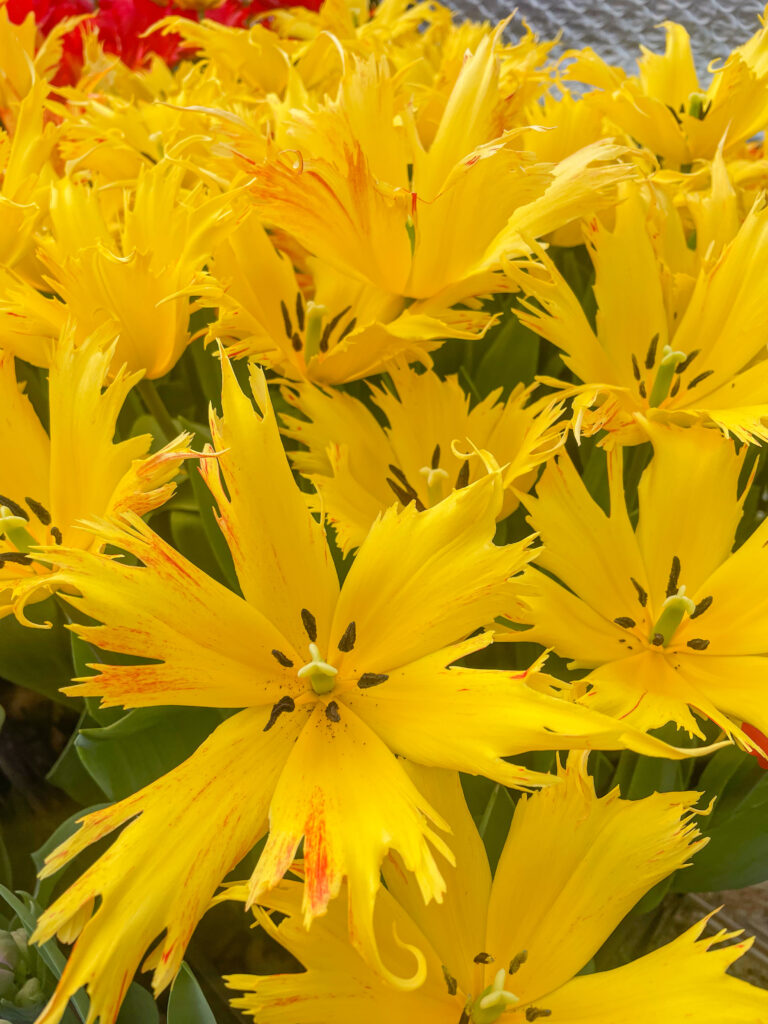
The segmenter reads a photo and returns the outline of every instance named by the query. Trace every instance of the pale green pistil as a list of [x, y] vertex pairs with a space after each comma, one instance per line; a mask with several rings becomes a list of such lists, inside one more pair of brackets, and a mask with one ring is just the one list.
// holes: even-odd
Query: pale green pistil
[[469, 1010], [469, 1014], [472, 1024], [494, 1024], [505, 1010], [519, 1003], [519, 998], [504, 988], [507, 972], [502, 968], [496, 974], [493, 982], [473, 1001]]
[[323, 320], [327, 312], [326, 306], [310, 301], [307, 304], [306, 312], [307, 322], [305, 336], [305, 351], [307, 361], [319, 351], [323, 325]]
[[662, 358], [654, 381], [649, 400], [649, 405], [656, 408], [668, 396], [673, 379], [676, 367], [686, 359], [686, 354], [667, 345], [662, 349]]
[[666, 598], [660, 615], [653, 628], [653, 634], [661, 636], [663, 646], [668, 646], [675, 632], [681, 623], [685, 615], [691, 615], [696, 609], [695, 603], [685, 595], [685, 586], [681, 586], [676, 594]]
[[447, 471], [439, 467], [431, 467], [425, 466], [420, 468], [419, 473], [426, 478], [427, 489], [429, 505], [431, 507], [437, 504], [443, 499], [444, 493], [444, 482], [448, 480], [448, 475]]
[[309, 643], [309, 649], [312, 659], [298, 670], [297, 675], [299, 679], [308, 679], [314, 692], [319, 695], [327, 694], [333, 690], [338, 670], [321, 659], [319, 649], [315, 643]]
[[10, 542], [22, 553], [28, 553], [31, 547], [36, 546], [39, 542], [26, 530], [27, 522], [24, 518], [14, 515], [9, 508], [3, 505], [0, 509], [0, 535], [5, 535]]

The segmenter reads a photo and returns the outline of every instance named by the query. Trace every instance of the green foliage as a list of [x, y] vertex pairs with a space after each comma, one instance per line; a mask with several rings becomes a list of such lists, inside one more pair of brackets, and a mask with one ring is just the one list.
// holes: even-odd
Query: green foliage
[[672, 886], [677, 892], [702, 892], [740, 888], [768, 881], [768, 772], [761, 768], [755, 758], [731, 746], [718, 752], [711, 758], [698, 783], [703, 792], [702, 806], [707, 807], [714, 801], [711, 813], [701, 821], [702, 832], [708, 837], [708, 845], [696, 855], [691, 866], [677, 873]]
[[206, 1000], [199, 985], [187, 964], [183, 963], [172, 987], [168, 1005], [167, 1024], [217, 1024], [215, 1017]]

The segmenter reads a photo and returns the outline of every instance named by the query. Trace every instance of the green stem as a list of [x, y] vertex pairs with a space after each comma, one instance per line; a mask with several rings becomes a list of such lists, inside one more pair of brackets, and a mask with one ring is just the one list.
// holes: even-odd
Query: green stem
[[166, 443], [174, 439], [180, 433], [152, 380], [144, 378], [137, 385], [137, 389], [148, 411], [155, 419]]
[[500, 783], [496, 783], [485, 808], [482, 817], [478, 826], [478, 831], [481, 838], [484, 839], [487, 828], [490, 822], [491, 816], [497, 800], [501, 787]]

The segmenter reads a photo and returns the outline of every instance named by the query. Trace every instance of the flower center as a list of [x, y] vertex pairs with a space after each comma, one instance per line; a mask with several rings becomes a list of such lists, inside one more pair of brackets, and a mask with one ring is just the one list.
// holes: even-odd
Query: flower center
[[31, 547], [35, 546], [39, 543], [27, 529], [28, 519], [15, 514], [7, 505], [1, 505], [0, 510], [0, 535], [4, 535], [7, 539], [20, 553], [28, 553]]
[[432, 467], [424, 466], [419, 469], [419, 474], [426, 479], [427, 490], [429, 506], [431, 507], [437, 504], [443, 499], [444, 493], [444, 482], [448, 480], [448, 475], [447, 471], [439, 467]]
[[505, 1010], [519, 1003], [519, 998], [504, 988], [508, 973], [502, 967], [496, 974], [493, 981], [471, 1004], [469, 1011], [469, 1018], [472, 1024], [494, 1024]]
[[[685, 615], [692, 615], [696, 609], [696, 605], [686, 594], [686, 588], [683, 584], [674, 594], [667, 597], [662, 606], [662, 610], [653, 628], [653, 642], [658, 646], [668, 646], [675, 632], [680, 625]], [[661, 637], [661, 644], [656, 643], [657, 637]]]
[[307, 679], [316, 694], [323, 695], [332, 691], [335, 686], [338, 670], [320, 658], [320, 652], [316, 643], [310, 642], [309, 649], [311, 660], [298, 669], [297, 676], [300, 680]]
[[675, 372], [678, 366], [686, 360], [686, 354], [681, 351], [672, 349], [669, 345], [665, 345], [662, 351], [662, 355], [650, 395], [649, 402], [650, 407], [657, 407], [668, 396]]

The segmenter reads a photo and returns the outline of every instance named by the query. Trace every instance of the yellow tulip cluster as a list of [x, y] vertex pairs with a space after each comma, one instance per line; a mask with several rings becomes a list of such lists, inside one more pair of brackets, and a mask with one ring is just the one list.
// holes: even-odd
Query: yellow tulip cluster
[[[93, 708], [218, 708], [220, 722], [190, 756], [126, 797], [89, 813], [46, 859], [44, 878], [109, 836], [39, 917], [32, 941], [75, 943], [37, 1024], [59, 1024], [81, 988], [90, 1001], [85, 1024], [114, 1024], [135, 971], [152, 969], [155, 996], [174, 981], [196, 925], [213, 901], [236, 900], [305, 967], [303, 973], [229, 976], [235, 1006], [264, 1024], [513, 1024], [548, 1019], [554, 1024], [767, 1024], [768, 992], [725, 974], [750, 943], [700, 925], [615, 971], [582, 971], [641, 898], [703, 850], [701, 794], [683, 786], [632, 798], [596, 785], [588, 752], [626, 751], [693, 770], [724, 747], [761, 756], [768, 745], [768, 536], [762, 444], [768, 440], [768, 165], [761, 134], [768, 124], [768, 28], [762, 27], [699, 83], [685, 29], [668, 23], [664, 55], [644, 50], [635, 76], [584, 50], [559, 56], [520, 22], [460, 23], [437, 1], [384, 0], [370, 10], [352, 0], [327, 0], [319, 12], [281, 8], [245, 27], [167, 17], [159, 30], [180, 35], [186, 56], [171, 68], [156, 55], [132, 70], [84, 29], [82, 68], [71, 85], [54, 82], [72, 18], [46, 36], [0, 12], [0, 614], [39, 631], [52, 602], [99, 664], [64, 691]], [[486, 779], [517, 804], [495, 875], [462, 793], [459, 773]], [[174, 508], [205, 526], [202, 556], [166, 526]], [[229, 875], [257, 847], [244, 882]]]

